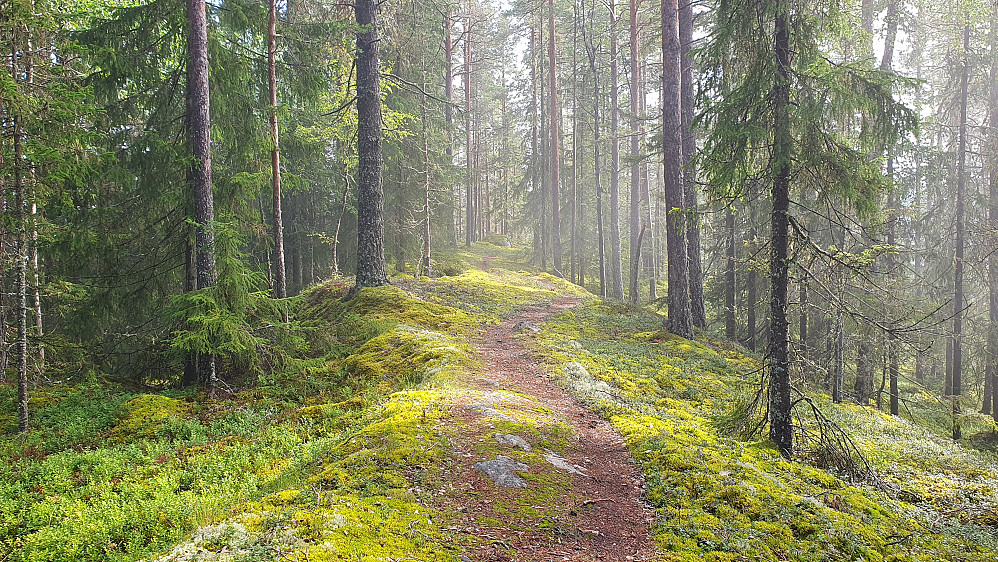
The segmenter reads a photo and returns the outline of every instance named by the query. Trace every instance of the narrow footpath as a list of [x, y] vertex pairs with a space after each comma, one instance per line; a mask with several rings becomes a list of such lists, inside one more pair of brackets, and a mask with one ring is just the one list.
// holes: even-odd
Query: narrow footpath
[[[646, 488], [637, 465], [633, 462], [622, 439], [605, 420], [583, 406], [556, 384], [520, 338], [530, 338], [544, 320], [579, 303], [579, 299], [565, 297], [531, 308], [487, 330], [475, 344], [483, 367], [471, 375], [469, 396], [455, 404], [453, 414], [465, 433], [457, 446], [453, 489], [443, 494], [443, 503], [459, 522], [456, 531], [477, 537], [488, 545], [467, 556], [476, 561], [624, 561], [652, 559], [654, 550], [649, 528], [654, 516], [641, 499]], [[550, 443], [561, 444], [557, 453], [546, 447]]]

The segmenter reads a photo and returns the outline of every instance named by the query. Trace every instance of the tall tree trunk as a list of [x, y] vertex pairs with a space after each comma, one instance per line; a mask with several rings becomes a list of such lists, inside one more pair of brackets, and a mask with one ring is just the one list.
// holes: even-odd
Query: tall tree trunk
[[380, 75], [379, 36], [377, 18], [377, 2], [373, 0], [355, 0], [356, 23], [362, 28], [356, 39], [357, 56], [356, 63], [357, 82], [358, 176], [358, 238], [356, 288], [388, 284], [384, 246], [383, 192], [382, 183], [382, 115], [380, 93]]
[[885, 17], [885, 46], [883, 55], [881, 61], [880, 69], [884, 71], [889, 71], [892, 69], [893, 59], [898, 28], [900, 18], [899, 11], [899, 4], [900, 0], [889, 0], [887, 10]]
[[845, 342], [844, 337], [845, 332], [844, 327], [844, 317], [843, 313], [840, 309], [837, 313], [834, 333], [832, 397], [834, 403], [841, 403], [843, 399], [844, 379], [844, 370], [845, 366], [844, 355]]
[[287, 297], [282, 214], [281, 203], [280, 145], [279, 140], [277, 93], [276, 53], [276, 46], [277, 0], [270, 0], [268, 34], [268, 68], [270, 103], [270, 131], [273, 143], [272, 152], [272, 215], [274, 252], [274, 285], [273, 290], [275, 298], [283, 298]]
[[603, 218], [603, 190], [601, 182], [601, 162], [600, 157], [601, 129], [600, 102], [602, 95], [600, 88], [599, 75], [596, 63], [596, 50], [592, 42], [592, 20], [596, 14], [591, 12], [589, 22], [590, 28], [587, 34], [585, 22], [583, 26], [584, 42], [589, 62], [589, 66], [593, 81], [593, 133], [594, 179], [596, 195], [596, 208], [597, 242], [600, 289], [600, 296], [604, 298], [608, 296], [605, 243], [605, 236]]
[[790, 73], [789, 8], [784, 1], [777, 2], [775, 28], [775, 45], [777, 73], [774, 95], [773, 133], [774, 137], [771, 161], [773, 177], [772, 196], [770, 276], [771, 292], [770, 296], [769, 375], [770, 438], [784, 457], [789, 457], [793, 450], [793, 436], [789, 352], [788, 292], [789, 276], [789, 192], [792, 161], [792, 143], [789, 116], [790, 94]]
[[[446, 103], [444, 105], [444, 113], [447, 137], [446, 155], [448, 165], [453, 165], [454, 139], [453, 88], [453, 53], [454, 49], [452, 33], [453, 25], [449, 4], [443, 16], [444, 36], [444, 58], [445, 65], [444, 86]], [[452, 192], [452, 202], [449, 208], [451, 216], [449, 223], [451, 244], [455, 248], [458, 244], [458, 234], [457, 223], [459, 219], [456, 207], [459, 207], [459, 197]]]
[[466, 182], [466, 218], [465, 243], [468, 248], [476, 239], [477, 230], [476, 215], [474, 200], [475, 196], [473, 184], [472, 149], [472, 114], [471, 110], [472, 90], [471, 83], [472, 61], [472, 31], [471, 8], [469, 0], [469, 9], [464, 32], [464, 90], [465, 98]]
[[548, 18], [549, 39], [548, 47], [550, 93], [550, 144], [551, 148], [550, 161], [551, 168], [552, 242], [553, 267], [557, 276], [562, 277], [562, 253], [560, 207], [560, 126], [561, 114], [559, 103], [557, 72], [556, 40], [554, 20], [554, 5], [553, 0], [548, 0], [549, 13]]
[[[197, 289], [203, 289], [214, 285], [216, 278], [214, 222], [210, 136], [210, 110], [207, 24], [205, 1], [201, 0], [188, 0], [188, 41], [189, 59], [187, 93], [187, 118], [188, 140], [191, 146], [193, 159], [188, 178], [194, 206], [194, 228], [195, 266]], [[217, 376], [214, 354], [197, 359], [197, 377], [199, 382], [206, 383], [214, 390]]]
[[[993, 4], [991, 17], [990, 48], [989, 134], [990, 152], [988, 156], [989, 180], [988, 230], [993, 233], [998, 232], [998, 4]], [[992, 251], [988, 257], [989, 323], [988, 327], [986, 375], [991, 382], [991, 404], [985, 404], [985, 410], [990, 412], [994, 420], [998, 422], [998, 256]]]
[[687, 248], [684, 233], [684, 189], [682, 162], [681, 49], [679, 34], [679, 0], [662, 0], [662, 39], [663, 73], [662, 103], [663, 111], [663, 149], [666, 215], [666, 231], [668, 250], [668, 300], [669, 330], [674, 334], [689, 339], [693, 339], [693, 324], [689, 297]]
[[578, 63], [578, 2], [573, 0], [572, 91], [572, 152], [571, 237], [571, 280], [583, 287], [581, 257], [579, 253], [579, 226], [578, 222], [579, 198], [578, 180], [579, 172], [579, 153], [578, 146], [579, 130], [577, 85]]
[[953, 360], [952, 390], [954, 395], [958, 396], [962, 394], [962, 330], [964, 302], [963, 271], [964, 267], [965, 211], [967, 128], [968, 96], [970, 24], [965, 24], [963, 35], [963, 65], [961, 77], [961, 101], [960, 112], [958, 176], [956, 200], [956, 241], [954, 265], [954, 291]]
[[[430, 195], [431, 191], [429, 150], [428, 145], [428, 116], [426, 96], [421, 96], [421, 105], [422, 137], [424, 186], [423, 193], [423, 241], [422, 264], [423, 275], [429, 277], [433, 274], [431, 268], [430, 211]], [[427, 85], [424, 72], [423, 88], [426, 89]]]
[[730, 203], [726, 209], [725, 223], [726, 245], [726, 269], [725, 292], [725, 337], [730, 341], [735, 341], [737, 337], [736, 312], [736, 245], [734, 208]]
[[639, 55], [638, 36], [638, 0], [629, 0], [629, 15], [630, 81], [629, 85], [631, 118], [630, 123], [630, 197], [629, 201], [630, 229], [630, 248], [629, 303], [636, 304], [640, 301], [639, 289], [640, 269], [638, 237], [641, 226], [640, 207], [640, 135], [638, 59]]
[[617, 38], [617, 16], [614, 0], [609, 0], [610, 22], [610, 75], [611, 147], [610, 209], [610, 241], [611, 245], [610, 274], [612, 285], [612, 299], [622, 301], [624, 297], [621, 235], [620, 222], [620, 200], [619, 177], [620, 164], [619, 143], [618, 59]]
[[680, 39], [682, 51], [683, 161], [685, 188], [687, 253], [689, 262], [689, 285], [691, 308], [694, 326], [701, 329], [706, 329], [706, 319], [700, 226], [700, 219], [698, 210], [697, 173], [692, 158], [696, 148], [695, 134], [692, 127], [694, 112], [693, 73], [692, 60], [689, 54], [693, 41], [693, 3], [689, 1], [682, 1], [680, 11]]
[[[25, 211], [26, 202], [25, 159], [23, 151], [23, 130], [22, 119], [16, 112], [16, 108], [10, 107], [13, 143], [13, 176], [17, 226], [15, 235], [16, 283], [15, 312], [17, 327], [16, 349], [17, 353], [18, 417], [18, 428], [21, 433], [27, 431], [29, 422], [28, 385], [28, 333], [27, 302], [27, 226], [28, 218]], [[11, 32], [11, 75], [16, 81], [20, 75], [17, 30]]]
[[[539, 174], [540, 170], [540, 163], [538, 123], [540, 119], [540, 106], [538, 94], [539, 83], [536, 60], [537, 44], [537, 30], [532, 25], [530, 39], [530, 62], [531, 84], [531, 144], [530, 173], [532, 194], [539, 194], [540, 186]], [[543, 255], [543, 229], [538, 226], [535, 238], [535, 255], [539, 250]]]

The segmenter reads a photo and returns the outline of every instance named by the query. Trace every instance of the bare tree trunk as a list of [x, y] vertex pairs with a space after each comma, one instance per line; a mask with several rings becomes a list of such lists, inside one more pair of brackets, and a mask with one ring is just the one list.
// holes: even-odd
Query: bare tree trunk
[[344, 158], [343, 163], [342, 177], [344, 186], [343, 194], [335, 228], [332, 245], [332, 272], [333, 276], [339, 276], [340, 270], [338, 260], [338, 251], [342, 221], [345, 215], [347, 206], [350, 180], [346, 161]]
[[279, 132], [278, 121], [276, 57], [276, 46], [277, 0], [270, 0], [268, 34], [268, 68], [270, 103], [270, 131], [273, 143], [272, 152], [272, 213], [274, 253], [274, 285], [273, 290], [275, 298], [283, 298], [287, 297], [282, 214], [281, 209], [281, 184]]
[[[989, 135], [990, 148], [989, 161], [989, 199], [987, 219], [989, 232], [998, 232], [998, 4], [993, 4], [991, 17], [990, 48]], [[986, 375], [991, 382], [991, 404], [986, 399], [982, 411], [991, 413], [994, 420], [998, 422], [998, 256], [992, 251], [988, 257], [988, 267], [989, 321], [988, 330]]]
[[579, 254], [579, 233], [578, 216], [579, 204], [578, 191], [579, 160], [578, 141], [579, 134], [578, 115], [578, 99], [577, 95], [578, 49], [578, 3], [573, 1], [573, 32], [572, 69], [572, 173], [571, 246], [571, 280], [583, 286], [581, 258]]
[[789, 197], [792, 145], [789, 116], [790, 94], [790, 38], [789, 9], [785, 2], [777, 2], [775, 18], [775, 45], [777, 73], [774, 95], [773, 124], [774, 145], [772, 155], [773, 173], [771, 226], [770, 293], [770, 330], [768, 351], [769, 383], [770, 438], [784, 457], [792, 456], [793, 448], [793, 435], [789, 351], [789, 323], [787, 318], [789, 273]]
[[735, 341], [737, 337], [736, 312], [736, 244], [734, 207], [729, 204], [726, 209], [725, 225], [726, 241], [726, 271], [725, 294], [725, 337], [731, 341]]
[[[453, 166], [454, 136], [453, 93], [453, 52], [454, 48], [452, 34], [453, 24], [449, 4], [443, 16], [444, 34], [444, 47], [445, 69], [444, 84], [446, 103], [444, 107], [444, 114], [447, 131], [447, 145], [445, 151], [448, 158], [448, 164]], [[452, 247], [458, 247], [458, 230], [456, 224], [458, 217], [456, 210], [459, 205], [459, 198], [452, 193], [452, 203], [450, 207], [451, 218], [449, 224]]]
[[356, 39], [357, 54], [356, 65], [357, 78], [358, 158], [358, 238], [356, 288], [388, 284], [384, 246], [384, 231], [382, 177], [382, 113], [381, 109], [379, 39], [377, 16], [377, 4], [375, 0], [355, 0], [356, 23], [362, 28]]
[[[963, 65], [961, 77], [961, 99], [960, 114], [958, 176], [956, 200], [956, 241], [954, 265], [954, 307], [952, 393], [957, 396], [962, 395], [962, 337], [963, 311], [965, 302], [963, 282], [964, 273], [965, 205], [966, 177], [967, 125], [968, 97], [970, 23], [964, 25], [963, 42]], [[958, 407], [958, 402], [954, 402], [954, 408]]]
[[[600, 113], [600, 104], [601, 94], [598, 70], [596, 63], [596, 50], [592, 42], [592, 30], [587, 34], [585, 24], [583, 24], [583, 38], [593, 79], [593, 124], [594, 142], [593, 146], [594, 164], [594, 179], [596, 194], [596, 215], [598, 260], [600, 287], [600, 296], [604, 298], [608, 297], [605, 245], [605, 236], [603, 220], [603, 193], [601, 178], [600, 144], [601, 140]], [[589, 26], [591, 26], [594, 13], [590, 13]]]
[[873, 381], [873, 361], [871, 357], [872, 351], [870, 343], [864, 340], [859, 342], [857, 346], [856, 369], [856, 379], [854, 387], [857, 402], [861, 405], [866, 406], [873, 395], [874, 382]]
[[[23, 147], [23, 127], [21, 117], [11, 108], [10, 115], [12, 128], [14, 159], [13, 167], [14, 191], [17, 223], [15, 239], [16, 281], [17, 288], [15, 313], [17, 325], [17, 337], [16, 341], [17, 357], [18, 412], [18, 428], [21, 433], [27, 431], [29, 420], [28, 397], [28, 332], [27, 305], [27, 223], [25, 193], [26, 189]], [[20, 75], [18, 61], [19, 57], [16, 30], [12, 34], [11, 74], [16, 79]]]
[[666, 231], [668, 250], [668, 276], [669, 284], [668, 329], [674, 334], [689, 339], [693, 338], [693, 323], [689, 298], [689, 277], [686, 240], [684, 233], [685, 220], [682, 214], [685, 208], [682, 160], [681, 49], [679, 35], [679, 0], [662, 0], [662, 23], [663, 86], [662, 91], [663, 125], [663, 150], [666, 215]]
[[610, 204], [610, 239], [611, 247], [610, 274], [612, 282], [612, 299], [622, 301], [624, 296], [623, 289], [623, 275], [620, 218], [620, 200], [619, 177], [620, 162], [619, 147], [619, 125], [617, 27], [617, 15], [614, 0], [609, 0], [609, 8], [611, 21], [610, 28], [610, 71], [611, 151]]
[[476, 241], [477, 228], [475, 203], [474, 198], [472, 156], [472, 120], [471, 107], [472, 91], [471, 86], [472, 58], [472, 30], [471, 7], [469, 0], [469, 8], [464, 33], [464, 88], [465, 100], [466, 172], [466, 219], [465, 242], [466, 246], [470, 247], [472, 243]]
[[844, 316], [840, 309], [836, 316], [835, 333], [833, 349], [833, 367], [832, 398], [834, 403], [841, 403], [843, 399], [844, 379], [844, 370], [845, 366], [844, 355], [845, 340], [844, 339]]
[[[188, 41], [189, 59], [187, 93], [187, 124], [188, 140], [191, 146], [193, 159], [188, 178], [194, 205], [194, 242], [197, 289], [203, 289], [215, 285], [216, 277], [215, 246], [210, 133], [210, 110], [207, 24], [205, 3], [201, 0], [188, 0], [189, 37]], [[199, 382], [208, 384], [210, 389], [214, 391], [217, 376], [215, 358], [212, 354], [198, 359], [197, 364], [197, 377]]]
[[629, 13], [630, 81], [629, 85], [631, 118], [630, 123], [630, 198], [629, 202], [630, 220], [630, 265], [628, 301], [632, 304], [636, 304], [640, 301], [639, 288], [639, 273], [640, 269], [638, 239], [641, 221], [640, 212], [640, 136], [638, 66], [638, 0], [629, 0]]
[[704, 330], [707, 324], [705, 311], [704, 282], [697, 189], [697, 172], [692, 160], [696, 147], [695, 134], [692, 127], [694, 112], [693, 77], [692, 59], [689, 54], [693, 41], [693, 5], [691, 1], [682, 1], [680, 9], [680, 39], [682, 52], [683, 164], [685, 185], [686, 225], [686, 236], [689, 265], [689, 287], [692, 317], [694, 326]]
[[552, 243], [553, 267], [557, 276], [562, 277], [562, 253], [560, 209], [560, 126], [561, 114], [559, 103], [557, 72], [556, 39], [554, 21], [554, 9], [553, 0], [548, 0], [549, 11], [548, 18], [549, 37], [548, 48], [550, 91], [550, 135], [551, 149], [550, 160], [551, 164]]
[[[422, 139], [424, 176], [423, 211], [423, 248], [422, 263], [423, 275], [428, 277], [432, 276], [431, 265], [430, 214], [430, 195], [431, 191], [430, 172], [430, 164], [428, 144], [428, 117], [426, 96], [421, 96]], [[427, 86], [424, 71], [423, 89]]]

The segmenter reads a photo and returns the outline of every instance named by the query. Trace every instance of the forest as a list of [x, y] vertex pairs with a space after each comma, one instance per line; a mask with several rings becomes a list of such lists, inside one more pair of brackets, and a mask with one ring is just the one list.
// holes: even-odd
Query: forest
[[995, 560], [998, 555], [998, 2], [979, 0], [353, 0], [350, 4], [315, 0], [5, 0], [0, 12], [0, 561], [391, 560]]

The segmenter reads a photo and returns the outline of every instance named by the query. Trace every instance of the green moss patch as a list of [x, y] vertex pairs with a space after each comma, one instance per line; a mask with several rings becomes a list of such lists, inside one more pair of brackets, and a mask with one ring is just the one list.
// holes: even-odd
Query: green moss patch
[[621, 311], [592, 300], [551, 320], [534, 342], [551, 361], [551, 369], [576, 396], [605, 415], [625, 439], [633, 455], [640, 462], [649, 485], [648, 498], [660, 515], [654, 533], [666, 560], [994, 560], [996, 531], [976, 521], [962, 521], [958, 509], [947, 514], [939, 498], [952, 498], [951, 506], [995, 506], [993, 474], [982, 457], [953, 445], [946, 447], [912, 424], [857, 406], [823, 405], [828, 413], [854, 436], [881, 473], [907, 488], [920, 490], [921, 504], [906, 503], [872, 488], [852, 485], [834, 473], [782, 459], [768, 442], [748, 442], [733, 438], [721, 428], [758, 379], [759, 362], [728, 346], [690, 342], [661, 332], [659, 317], [635, 310]]

